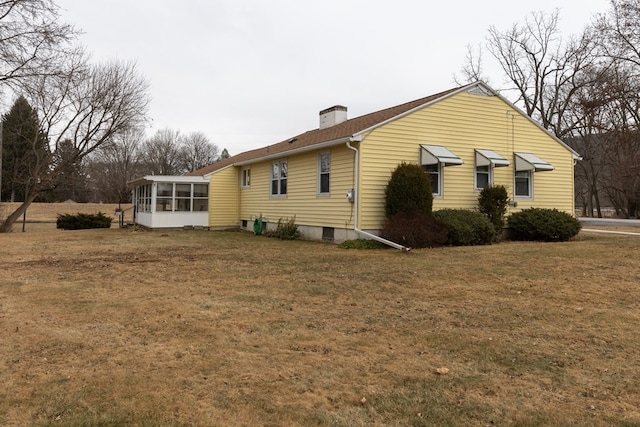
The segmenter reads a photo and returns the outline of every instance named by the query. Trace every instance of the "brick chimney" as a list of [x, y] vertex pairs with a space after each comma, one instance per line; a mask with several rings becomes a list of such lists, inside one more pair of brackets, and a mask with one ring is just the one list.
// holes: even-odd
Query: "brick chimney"
[[319, 128], [322, 129], [334, 126], [347, 120], [347, 107], [337, 105], [326, 109], [319, 112], [320, 117]]

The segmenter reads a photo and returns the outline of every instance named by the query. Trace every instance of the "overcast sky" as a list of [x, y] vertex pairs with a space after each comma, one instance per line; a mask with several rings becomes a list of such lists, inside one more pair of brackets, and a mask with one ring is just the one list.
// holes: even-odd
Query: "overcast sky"
[[[468, 45], [483, 43], [490, 25], [506, 29], [532, 12], [560, 10], [561, 27], [566, 35], [577, 34], [598, 13], [605, 13], [609, 7], [609, 0], [538, 0], [534, 2], [503, 0], [476, 1], [372, 0], [110, 0], [106, 1], [74, 0], [56, 0], [62, 10], [61, 19], [83, 31], [81, 40], [96, 61], [112, 59], [134, 60], [151, 85], [150, 135], [159, 129], [170, 128], [186, 133], [203, 132], [212, 142], [234, 154], [280, 141], [318, 127], [318, 111], [334, 105], [347, 105], [350, 118], [430, 95], [456, 86], [452, 76], [461, 70]], [[493, 87], [500, 88], [503, 78], [498, 73], [488, 76]]]

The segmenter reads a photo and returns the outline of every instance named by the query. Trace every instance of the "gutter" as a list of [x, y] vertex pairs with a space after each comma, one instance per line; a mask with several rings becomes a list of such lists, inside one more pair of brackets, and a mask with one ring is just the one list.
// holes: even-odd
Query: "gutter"
[[362, 142], [362, 134], [358, 135], [350, 138], [346, 142], [346, 147], [354, 151], [355, 153], [354, 178], [354, 191], [355, 191], [353, 203], [354, 203], [354, 226], [353, 230], [359, 234], [404, 252], [408, 252], [412, 249], [373, 234], [359, 229], [358, 226], [358, 220], [359, 180], [359, 150], [351, 145], [352, 142]]

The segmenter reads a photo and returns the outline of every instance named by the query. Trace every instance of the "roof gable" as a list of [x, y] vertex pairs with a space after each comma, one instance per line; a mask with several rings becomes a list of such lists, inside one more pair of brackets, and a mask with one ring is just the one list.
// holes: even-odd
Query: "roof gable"
[[[501, 95], [482, 82], [476, 82], [471, 84], [451, 89], [432, 95], [402, 104], [350, 119], [330, 127], [321, 129], [314, 129], [271, 145], [241, 153], [190, 173], [190, 175], [206, 176], [232, 165], [248, 164], [253, 162], [287, 155], [309, 149], [318, 149], [325, 145], [342, 143], [369, 131], [405, 116], [463, 91], [470, 91], [489, 96], [496, 96], [516, 110], [520, 111]], [[559, 143], [575, 154], [573, 150], [557, 138], [553, 137]], [[529, 118], [535, 124], [544, 130], [539, 124]]]

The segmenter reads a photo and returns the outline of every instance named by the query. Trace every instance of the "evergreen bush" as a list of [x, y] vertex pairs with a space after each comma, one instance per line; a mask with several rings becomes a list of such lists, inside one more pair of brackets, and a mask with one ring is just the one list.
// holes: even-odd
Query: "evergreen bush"
[[486, 186], [480, 193], [478, 200], [478, 208], [479, 212], [485, 215], [490, 220], [494, 227], [496, 232], [496, 240], [500, 240], [502, 236], [509, 199], [507, 189], [501, 185], [497, 185], [493, 186]]
[[430, 178], [424, 171], [420, 165], [403, 162], [394, 170], [385, 190], [385, 213], [388, 218], [398, 213], [412, 214], [417, 213], [423, 216], [430, 216], [432, 212], [433, 197]]
[[447, 242], [447, 228], [430, 216], [419, 213], [408, 213], [400, 212], [393, 215], [386, 217], [384, 222], [380, 231], [380, 236], [386, 239], [410, 248], [421, 248], [439, 246]]
[[107, 216], [101, 212], [96, 213], [98, 214], [93, 214], [79, 213], [75, 215], [69, 214], [59, 214], [57, 217], [56, 228], [60, 229], [69, 230], [103, 228], [110, 228], [113, 220], [112, 218]]
[[538, 241], [566, 241], [578, 234], [581, 228], [581, 224], [576, 218], [569, 214], [556, 209], [534, 208], [530, 208], [511, 214], [508, 219], [508, 225], [511, 230], [511, 238], [515, 240]]
[[480, 245], [491, 244], [495, 239], [496, 230], [490, 220], [484, 215], [477, 211], [458, 209], [445, 209], [434, 212], [434, 217], [448, 228], [448, 238], [447, 243], [455, 246]]

